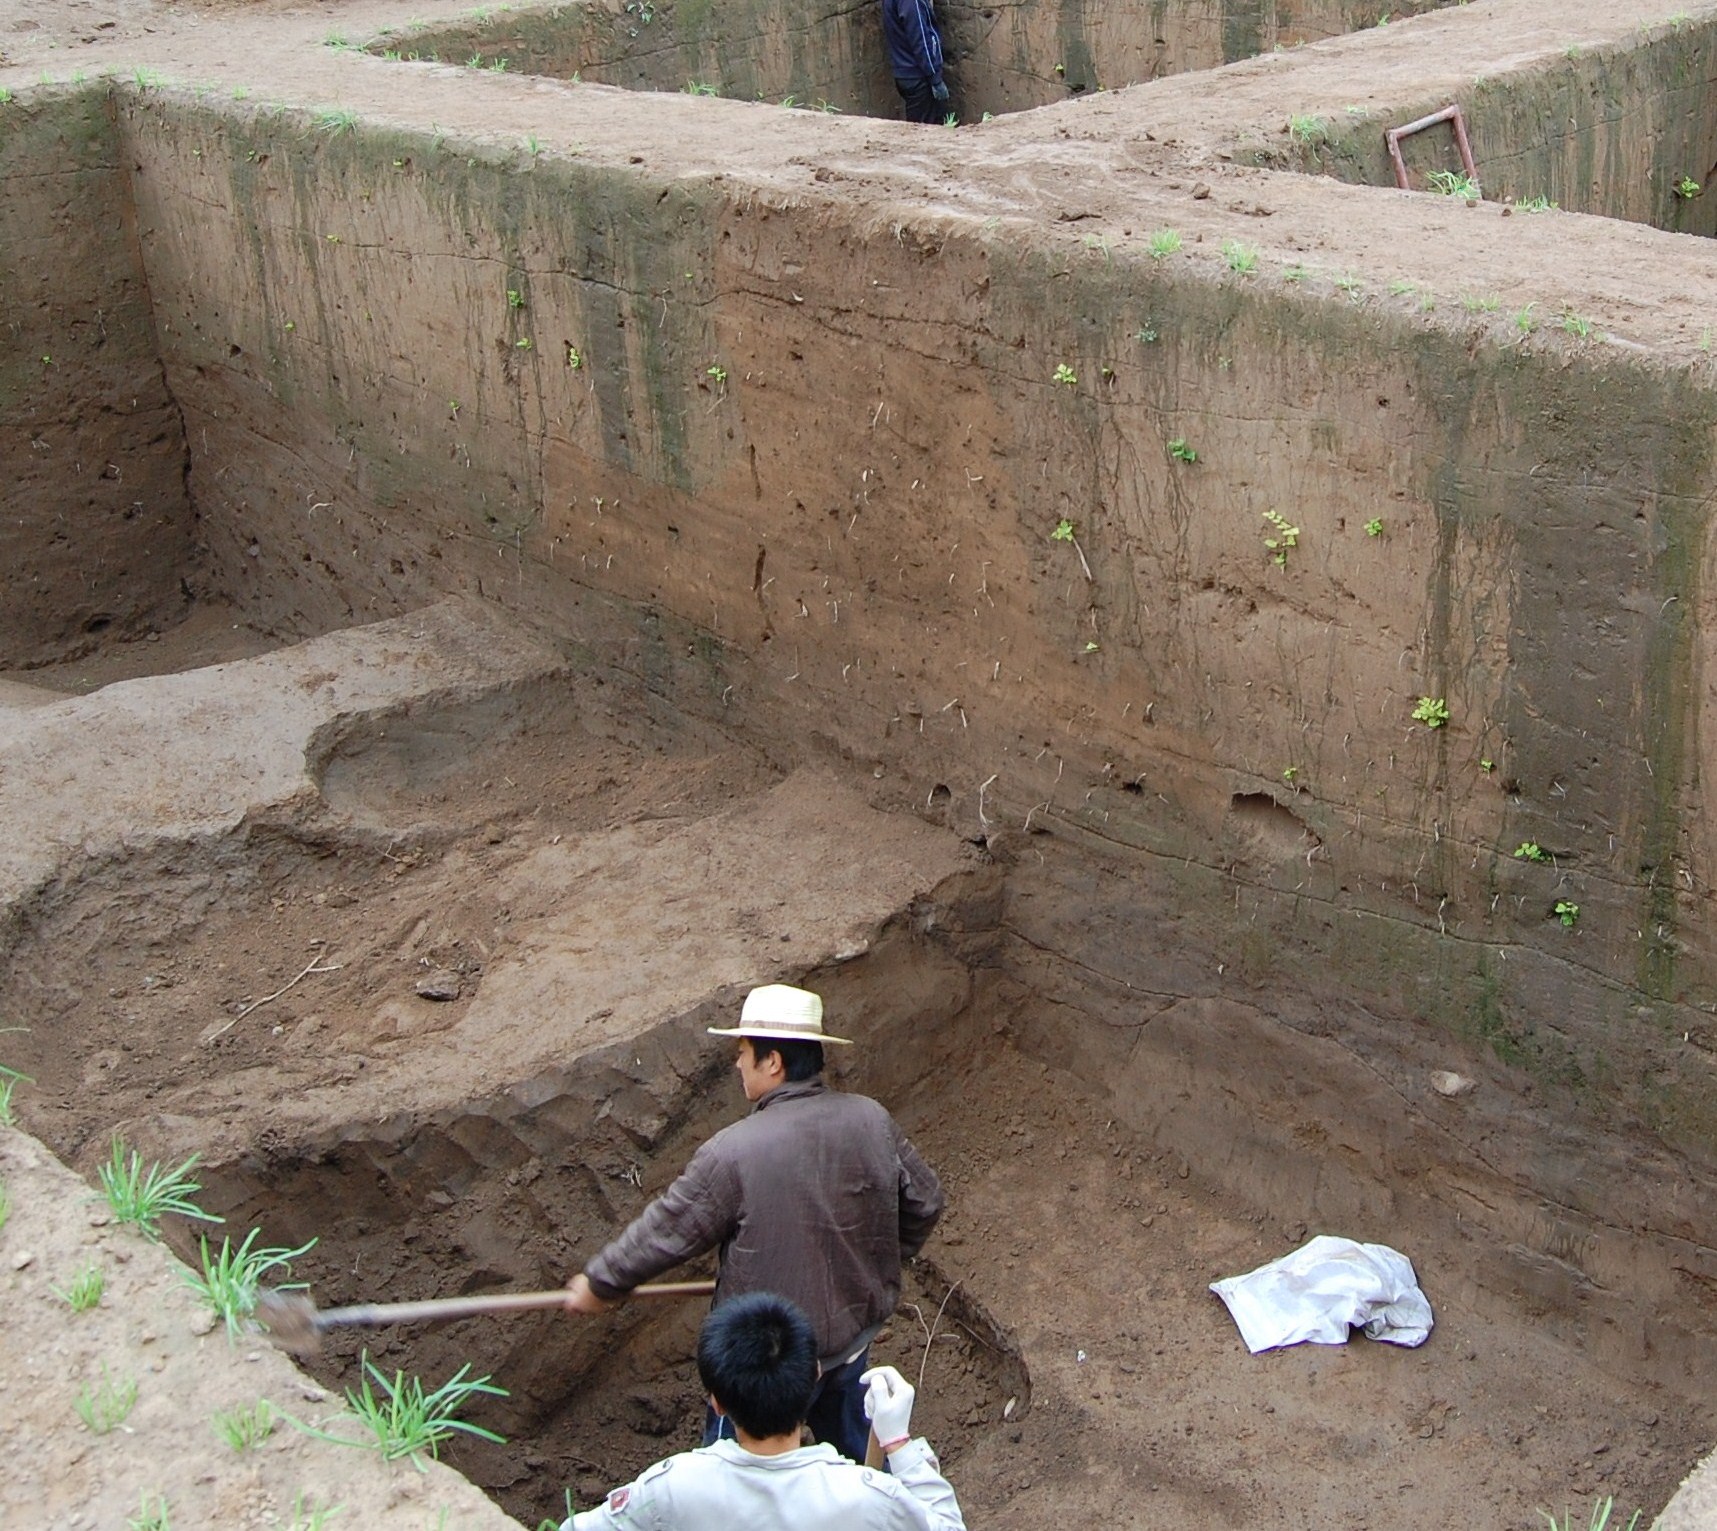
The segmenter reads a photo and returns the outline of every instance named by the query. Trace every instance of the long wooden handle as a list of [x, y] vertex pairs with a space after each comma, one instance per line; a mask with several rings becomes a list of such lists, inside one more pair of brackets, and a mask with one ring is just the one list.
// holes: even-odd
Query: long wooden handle
[[[361, 1304], [325, 1310], [315, 1314], [316, 1329], [348, 1325], [382, 1325], [400, 1322], [421, 1321], [561, 1307], [566, 1299], [565, 1289], [525, 1293], [503, 1293], [386, 1304]], [[712, 1295], [716, 1286], [713, 1280], [644, 1284], [629, 1294], [635, 1298], [677, 1298]]]

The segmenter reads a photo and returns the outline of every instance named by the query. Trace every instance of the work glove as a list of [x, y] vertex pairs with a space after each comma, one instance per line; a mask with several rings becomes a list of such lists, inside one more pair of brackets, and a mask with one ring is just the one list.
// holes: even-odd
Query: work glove
[[950, 97], [950, 89], [944, 80], [938, 79], [931, 85], [931, 94], [934, 100], [940, 103], [946, 103]]
[[896, 1368], [886, 1365], [866, 1370], [859, 1380], [866, 1385], [864, 1409], [879, 1443], [885, 1451], [896, 1448], [910, 1438], [910, 1420], [916, 1392]]

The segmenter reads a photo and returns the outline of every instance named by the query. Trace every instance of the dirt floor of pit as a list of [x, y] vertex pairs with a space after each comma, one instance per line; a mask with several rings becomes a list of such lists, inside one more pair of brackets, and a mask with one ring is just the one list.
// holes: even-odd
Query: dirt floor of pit
[[[1364, 1343], [1250, 1358], [1206, 1285], [1291, 1249], [1308, 1230], [1257, 1218], [1213, 1188], [1198, 1164], [1156, 1155], [1067, 1077], [1013, 1051], [1004, 1017], [979, 1001], [961, 1016], [953, 1063], [910, 1084], [897, 1060], [882, 1092], [948, 1180], [952, 1209], [911, 1294], [928, 1322], [952, 1282], [1016, 1338], [1031, 1376], [1030, 1408], [1004, 1420], [1007, 1399], [1021, 1391], [969, 1326], [947, 1325], [926, 1359], [919, 1315], [903, 1310], [880, 1352], [925, 1380], [926, 1414], [975, 1523], [1237, 1524], [1311, 1528], [1393, 1526], [1484, 1510], [1485, 1524], [1530, 1527], [1538, 1505], [1583, 1504], [1600, 1493], [1655, 1512], [1711, 1439], [1711, 1425], [1534, 1331], [1527, 1308], [1506, 1322], [1447, 1300], [1470, 1250], [1399, 1234], [1439, 1312], [1436, 1335], [1417, 1353]], [[718, 816], [776, 783], [778, 770], [736, 746], [693, 757], [658, 756], [621, 731], [607, 741], [532, 731], [402, 778], [394, 756], [355, 749], [343, 801], [439, 831], [432, 844], [406, 833], [387, 849], [325, 833], [260, 837], [239, 897], [212, 913], [192, 858], [107, 871], [40, 929], [12, 989], [34, 1029], [10, 1055], [40, 1080], [23, 1098], [24, 1123], [73, 1160], [90, 1163], [116, 1123], [143, 1124], [163, 1109], [186, 1127], [187, 1079], [270, 1075], [281, 1100], [401, 1063], [401, 1035], [371, 1025], [383, 999], [455, 1026], [463, 1001], [434, 1005], [409, 994], [419, 976], [435, 970], [477, 986], [496, 953], [482, 939], [508, 920], [499, 891], [548, 842], [673, 817]], [[694, 1437], [698, 1402], [688, 1366], [695, 1311], [629, 1336], [569, 1402], [551, 1432], [506, 1449], [456, 1445], [450, 1455], [527, 1524], [555, 1510], [563, 1483], [582, 1501]], [[370, 1290], [365, 1268], [340, 1280], [335, 1299], [400, 1298], [520, 1280], [466, 1251], [413, 1267], [411, 1282]], [[205, 1034], [337, 944], [343, 971], [313, 978], [210, 1041]], [[88, 1443], [68, 1428], [48, 1472], [75, 1471]], [[349, 1381], [356, 1344], [332, 1349], [321, 1380]], [[508, 1369], [474, 1330], [472, 1358], [505, 1385]], [[376, 1351], [391, 1366], [411, 1362], [413, 1337], [392, 1335]], [[31, 1384], [20, 1362], [0, 1354], [0, 1384]], [[680, 1163], [707, 1121], [659, 1152]], [[875, 1060], [850, 1069], [863, 1083]]]

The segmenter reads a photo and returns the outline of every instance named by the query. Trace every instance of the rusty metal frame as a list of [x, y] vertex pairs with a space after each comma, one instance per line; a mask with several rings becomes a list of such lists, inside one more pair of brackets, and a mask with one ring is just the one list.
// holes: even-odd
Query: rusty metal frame
[[1442, 110], [1386, 132], [1387, 145], [1393, 164], [1398, 189], [1412, 190], [1400, 146], [1401, 140], [1446, 121], [1451, 123], [1457, 148], [1464, 170], [1475, 186], [1480, 184], [1461, 109], [1458, 104], [1452, 104]]

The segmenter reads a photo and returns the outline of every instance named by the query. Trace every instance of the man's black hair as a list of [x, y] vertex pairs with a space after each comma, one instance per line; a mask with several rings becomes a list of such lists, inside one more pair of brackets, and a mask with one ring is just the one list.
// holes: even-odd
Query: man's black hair
[[698, 1341], [697, 1364], [702, 1385], [740, 1429], [755, 1440], [785, 1435], [801, 1425], [808, 1412], [819, 1374], [816, 1336], [806, 1315], [789, 1300], [767, 1293], [751, 1293], [719, 1306], [705, 1321]]
[[781, 1057], [786, 1082], [802, 1082], [821, 1075], [825, 1067], [824, 1045], [817, 1041], [752, 1037], [750, 1041], [754, 1061], [760, 1066], [771, 1052]]

